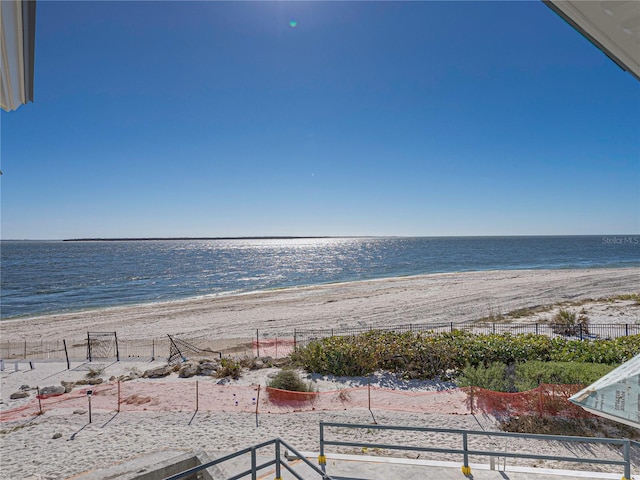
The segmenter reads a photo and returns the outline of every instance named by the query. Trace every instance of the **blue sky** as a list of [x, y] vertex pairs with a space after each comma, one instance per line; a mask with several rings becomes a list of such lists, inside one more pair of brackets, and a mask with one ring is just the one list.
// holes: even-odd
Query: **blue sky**
[[510, 235], [640, 233], [640, 83], [617, 66], [541, 2], [47, 2], [37, 4], [35, 102], [2, 115], [2, 239], [48, 239], [96, 237], [304, 235]]

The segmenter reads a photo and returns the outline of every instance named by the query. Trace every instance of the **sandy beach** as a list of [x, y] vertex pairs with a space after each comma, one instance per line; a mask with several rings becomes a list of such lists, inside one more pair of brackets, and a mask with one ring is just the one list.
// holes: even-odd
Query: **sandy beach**
[[[640, 268], [621, 269], [544, 270], [488, 271], [438, 274], [286, 289], [241, 295], [204, 297], [184, 300], [44, 316], [0, 322], [2, 341], [43, 340], [58, 340], [62, 338], [85, 338], [87, 331], [117, 331], [119, 338], [136, 339], [162, 338], [169, 334], [180, 334], [191, 338], [224, 335], [251, 336], [256, 329], [292, 334], [294, 328], [302, 329], [388, 326], [399, 324], [417, 324], [462, 323], [526, 307], [541, 306], [590, 298], [599, 299], [621, 294], [637, 293], [640, 285]], [[589, 317], [593, 323], [640, 323], [640, 315], [636, 309], [626, 311], [595, 309]], [[540, 320], [538, 316], [518, 321]]]
[[[222, 386], [218, 378], [198, 376], [202, 394], [198, 413], [193, 402], [184, 402], [185, 397], [193, 394], [194, 378], [182, 379], [175, 373], [161, 379], [140, 379], [124, 382], [123, 388], [140, 387], [145, 395], [123, 394], [122, 410], [118, 412], [114, 404], [101, 402], [104, 392], [115, 388], [114, 377], [159, 366], [161, 362], [119, 362], [106, 365], [100, 376], [105, 382], [95, 387], [76, 386], [71, 395], [76, 398], [65, 402], [61, 396], [45, 400], [44, 414], [36, 416], [35, 386], [60, 385], [61, 381], [76, 381], [87, 378], [88, 370], [98, 365], [73, 364], [70, 370], [61, 362], [35, 362], [33, 371], [23, 362], [18, 372], [7, 369], [1, 374], [4, 419], [20, 406], [32, 405], [31, 414], [0, 422], [0, 479], [52, 480], [82, 477], [83, 473], [100, 471], [131, 459], [156, 454], [204, 451], [211, 459], [279, 436], [300, 451], [317, 453], [319, 448], [319, 422], [395, 425], [488, 431], [500, 431], [497, 418], [480, 412], [470, 413], [465, 406], [465, 394], [455, 390], [436, 391], [451, 386], [432, 381], [399, 382], [387, 373], [371, 376], [372, 388], [392, 389], [396, 397], [390, 410], [375, 400], [370, 410], [363, 405], [329, 410], [313, 410], [279, 413], [265, 411], [265, 402], [260, 401], [260, 414], [253, 413], [249, 398], [242, 399], [241, 389], [254, 397], [258, 385], [264, 388], [276, 369], [245, 370], [239, 380], [225, 380]], [[395, 443], [442, 448], [460, 448], [458, 436], [444, 433], [428, 434], [394, 432], [382, 433], [369, 432], [364, 440], [379, 443]], [[617, 458], [615, 449], [593, 448], [575, 450], [575, 446], [556, 442], [509, 441], [509, 452], [532, 452], [549, 455], [590, 455], [594, 458]], [[323, 377], [312, 375], [307, 378], [321, 394], [331, 395], [362, 384], [362, 379]], [[418, 395], [448, 396], [445, 404], [426, 412], [417, 409], [402, 411], [403, 404]], [[509, 464], [556, 468], [571, 468], [570, 464], [537, 460], [510, 460]], [[428, 453], [421, 456], [432, 460], [459, 461], [459, 456], [440, 453]], [[374, 451], [367, 454], [417, 458], [416, 452]], [[330, 438], [354, 441], [354, 433], [333, 428]], [[9, 393], [29, 387], [30, 398], [8, 401]], [[575, 466], [584, 470], [617, 472], [620, 468], [592, 465]], [[88, 413], [88, 402], [85, 391], [90, 388], [94, 390], [91, 424]], [[360, 448], [332, 448], [333, 453], [363, 454]], [[240, 399], [240, 411], [222, 405], [232, 397]], [[153, 408], [155, 400], [163, 401], [173, 397], [173, 407]], [[486, 449], [488, 440], [476, 438], [469, 448]], [[507, 448], [504, 440], [489, 440], [496, 450]], [[487, 464], [487, 458], [471, 460]]]
[[[21, 340], [27, 336], [39, 339], [83, 338], [88, 330], [117, 331], [120, 338], [146, 338], [180, 332], [196, 337], [247, 331], [257, 328], [287, 331], [297, 328], [335, 328], [349, 326], [374, 326], [408, 323], [468, 322], [492, 314], [509, 312], [515, 309], [589, 299], [600, 299], [622, 294], [637, 293], [640, 282], [640, 268], [616, 269], [478, 272], [430, 275], [310, 287], [225, 297], [212, 297], [1, 322], [2, 341]], [[64, 479], [88, 471], [107, 467], [130, 458], [164, 450], [192, 451], [203, 450], [213, 457], [275, 437], [281, 437], [303, 451], [318, 451], [318, 424], [319, 420], [359, 423], [372, 422], [372, 415], [366, 408], [290, 413], [260, 413], [257, 425], [255, 415], [247, 411], [227, 412], [204, 409], [194, 416], [194, 410], [166, 411], [116, 411], [112, 406], [102, 407], [98, 403], [90, 425], [85, 407], [47, 408], [44, 415], [27, 418], [14, 418], [0, 423], [0, 479]], [[69, 371], [63, 362], [35, 362], [33, 371], [23, 362], [17, 372], [10, 363], [1, 374], [2, 411], [7, 412], [33, 401], [33, 389], [28, 399], [10, 400], [9, 396], [25, 385], [31, 389], [86, 378], [90, 365], [75, 363]], [[404, 412], [376, 408], [374, 412], [377, 423], [452, 428], [496, 430], [499, 426], [493, 417], [461, 411], [457, 414]], [[640, 308], [633, 300], [583, 302], [592, 323], [640, 323]], [[162, 362], [122, 362], [106, 365], [100, 375], [108, 387], [121, 375], [150, 368]], [[373, 380], [373, 385], [409, 392], [429, 392], [446, 387], [432, 382], [392, 383], [382, 376]], [[231, 381], [226, 385], [250, 388], [265, 387], [273, 369], [246, 371], [239, 380]], [[336, 391], [354, 386], [355, 379], [335, 379], [311, 377], [319, 391]], [[558, 445], [519, 446], [523, 451], [556, 452]], [[453, 441], [438, 434], [424, 441], [431, 445], [443, 445]], [[534, 313], [520, 321], [538, 321], [554, 312]], [[174, 373], [161, 381], [177, 384], [191, 379], [181, 379]], [[138, 379], [126, 383], [141, 382], [149, 385], [156, 380]], [[216, 383], [218, 379], [207, 377], [202, 382]]]

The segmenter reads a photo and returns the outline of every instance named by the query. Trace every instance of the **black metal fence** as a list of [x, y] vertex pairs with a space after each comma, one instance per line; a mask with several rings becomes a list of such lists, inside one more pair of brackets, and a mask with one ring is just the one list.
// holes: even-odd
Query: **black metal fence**
[[[84, 339], [44, 341], [28, 341], [0, 342], [0, 359], [9, 360], [63, 360], [67, 357], [74, 361], [80, 361], [89, 360], [88, 349], [88, 340], [86, 336]], [[112, 354], [113, 359], [139, 359], [143, 360], [169, 358], [170, 352], [170, 342], [167, 337], [155, 339], [130, 339], [118, 337], [118, 355]], [[254, 356], [256, 337], [246, 336], [248, 337], [228, 337], [184, 339], [201, 350], [209, 350], [223, 353], [223, 355], [242, 358]]]
[[[224, 356], [237, 358], [269, 356], [275, 358], [285, 357], [297, 347], [306, 345], [311, 341], [333, 336], [353, 336], [371, 331], [404, 333], [413, 332], [429, 335], [458, 330], [478, 334], [527, 334], [527, 333], [584, 340], [614, 338], [640, 334], [640, 324], [582, 324], [524, 323], [520, 324], [510, 323], [444, 323], [442, 324], [406, 324], [383, 327], [360, 327], [333, 329], [295, 330], [287, 333], [264, 330], [246, 333], [236, 332], [228, 336], [188, 338], [183, 339], [198, 349], [220, 353]], [[66, 358], [74, 360], [89, 360], [88, 351], [88, 338], [83, 339], [47, 341], [34, 341], [0, 342], [0, 359], [9, 360], [62, 360]], [[170, 343], [167, 337], [155, 339], [129, 339], [118, 336], [118, 351], [120, 359], [157, 359], [168, 358], [170, 354]]]
[[511, 323], [465, 323], [461, 324], [449, 323], [442, 324], [407, 324], [384, 327], [360, 327], [333, 329], [294, 330], [294, 341], [296, 348], [307, 344], [311, 341], [334, 336], [354, 336], [372, 331], [385, 332], [406, 333], [410, 332], [428, 335], [446, 332], [461, 331], [477, 334], [501, 334], [505, 333], [518, 334], [534, 334], [576, 339], [581, 340], [608, 339], [640, 334], [640, 324], [588, 324], [526, 323], [519, 324]]

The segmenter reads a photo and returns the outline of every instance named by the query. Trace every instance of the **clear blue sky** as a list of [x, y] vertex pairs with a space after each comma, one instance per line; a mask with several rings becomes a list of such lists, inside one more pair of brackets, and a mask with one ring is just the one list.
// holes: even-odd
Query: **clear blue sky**
[[610, 60], [541, 2], [331, 2], [293, 3], [281, 2], [38, 2], [37, 18], [35, 102], [2, 115], [2, 239], [51, 239], [87, 237], [306, 235], [500, 235], [640, 233], [640, 83]]

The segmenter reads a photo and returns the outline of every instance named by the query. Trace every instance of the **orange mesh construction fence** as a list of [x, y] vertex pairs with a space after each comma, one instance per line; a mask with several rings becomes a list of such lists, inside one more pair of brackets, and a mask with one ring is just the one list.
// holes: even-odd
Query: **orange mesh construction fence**
[[282, 358], [287, 356], [295, 350], [295, 338], [284, 338], [274, 337], [272, 338], [268, 338], [256, 340], [254, 339], [252, 343], [252, 347], [253, 355], [257, 357], [264, 357], [268, 356], [274, 358]]
[[[80, 409], [86, 410], [90, 400], [93, 411], [149, 412], [217, 412], [282, 413], [360, 409], [449, 414], [462, 414], [483, 413], [508, 416], [536, 414], [540, 416], [583, 417], [591, 415], [569, 402], [568, 398], [582, 387], [575, 385], [542, 385], [536, 389], [519, 393], [500, 393], [473, 387], [469, 387], [433, 392], [411, 392], [367, 386], [333, 391], [306, 393], [285, 391], [267, 387], [219, 385], [211, 381], [147, 382], [114, 382], [81, 389], [63, 395], [33, 399], [23, 406], [0, 413], [0, 421], [20, 420], [48, 412], [64, 414]], [[87, 390], [93, 390], [89, 401]]]
[[511, 416], [528, 415], [537, 415], [541, 417], [561, 417], [570, 418], [589, 417], [594, 416], [568, 400], [571, 396], [581, 390], [585, 386], [577, 385], [542, 384], [538, 388], [524, 392], [512, 393], [505, 393], [486, 390], [476, 387], [468, 387], [469, 396], [474, 407], [477, 411], [499, 415]]

